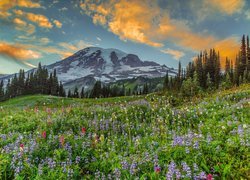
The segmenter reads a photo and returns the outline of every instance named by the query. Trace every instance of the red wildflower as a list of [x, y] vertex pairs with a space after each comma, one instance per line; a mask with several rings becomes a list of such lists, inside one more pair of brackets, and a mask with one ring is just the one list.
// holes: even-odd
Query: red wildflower
[[212, 180], [213, 178], [212, 174], [208, 174], [207, 176], [207, 180]]
[[24, 147], [24, 144], [20, 144], [20, 151], [23, 151]]
[[86, 132], [86, 128], [85, 129], [83, 126], [81, 130], [84, 135]]
[[43, 131], [42, 134], [42, 136], [45, 140], [46, 138], [46, 131]]
[[154, 169], [154, 170], [156, 173], [160, 173], [161, 169], [159, 166], [155, 166]]
[[59, 141], [60, 142], [62, 146], [64, 146], [64, 142], [65, 142], [64, 136], [60, 136]]

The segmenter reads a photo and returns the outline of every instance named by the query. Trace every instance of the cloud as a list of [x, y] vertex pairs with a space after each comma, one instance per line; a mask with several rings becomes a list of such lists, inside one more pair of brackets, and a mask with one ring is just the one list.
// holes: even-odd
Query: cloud
[[101, 41], [103, 40], [99, 37], [97, 37], [95, 38], [99, 41]]
[[[21, 10], [13, 10], [14, 13], [18, 16], [24, 17], [28, 20], [32, 22], [37, 24], [40, 27], [44, 28], [51, 29], [53, 26], [49, 19], [45, 16], [40, 14], [28, 13]], [[60, 22], [56, 20], [56, 25], [60, 26]]]
[[246, 19], [250, 20], [250, 10], [248, 10], [246, 11], [245, 12]]
[[34, 36], [27, 36], [21, 35], [16, 37], [18, 38], [16, 39], [18, 42], [32, 44], [40, 46], [47, 45], [52, 42], [51, 41], [51, 40], [46, 37], [41, 37], [41, 38]]
[[174, 59], [178, 60], [184, 56], [186, 54], [184, 52], [180, 51], [167, 48], [168, 49], [164, 49], [160, 51], [163, 52], [163, 53], [172, 55]]
[[185, 21], [171, 19], [167, 11], [163, 11], [158, 5], [155, 1], [147, 1], [143, 3], [142, 0], [117, 0], [119, 1], [106, 2], [108, 1], [96, 5], [94, 1], [89, 1], [79, 4], [85, 13], [90, 16], [95, 24], [100, 24], [109, 29], [113, 33], [119, 36], [123, 41], [129, 40], [140, 43], [146, 44], [150, 46], [156, 47], [160, 47], [164, 46], [163, 41], [168, 40], [180, 46], [194, 50], [198, 50], [209, 47], [210, 44], [216, 41], [214, 37], [201, 34], [193, 33]]
[[36, 30], [34, 25], [30, 24], [29, 24], [21, 19], [19, 18], [15, 18], [14, 17], [13, 22], [16, 26], [15, 29], [19, 31], [23, 31], [27, 33], [29, 35], [33, 34], [35, 31]]
[[0, 2], [0, 9], [4, 11], [6, 11], [16, 6], [28, 8], [41, 8], [41, 5], [37, 2], [36, 2], [29, 0], [4, 0]]
[[[95, 1], [88, 1], [79, 5], [85, 11], [83, 12], [92, 17], [94, 23], [102, 25], [105, 27], [107, 26], [110, 31], [119, 36], [122, 40], [126, 41], [128, 39], [135, 42], [147, 44], [151, 46], [158, 47], [164, 46], [162, 44], [154, 41], [149, 38], [149, 33], [153, 30], [151, 24], [153, 21], [154, 17], [159, 16], [159, 9], [156, 8], [154, 3], [150, 3], [150, 1], [147, 1], [148, 3], [136, 0], [132, 1], [122, 0], [117, 1], [111, 1], [107, 2], [107, 1], [103, 2], [98, 5], [95, 4]], [[155, 7], [150, 7], [149, 4], [151, 4]], [[126, 11], [123, 10], [126, 9]]]
[[227, 57], [234, 62], [236, 57], [236, 55], [239, 51], [240, 45], [240, 38], [236, 36], [232, 36], [232, 37], [227, 38], [223, 40], [216, 42], [216, 45], [215, 43], [214, 48], [220, 52], [220, 58], [222, 67], [226, 66], [225, 65], [225, 63], [226, 57]]
[[241, 11], [245, 4], [245, 0], [218, 0], [220, 1], [216, 0], [205, 0], [205, 5], [209, 5], [213, 8], [220, 11], [225, 14], [232, 15], [232, 14], [241, 12]]
[[61, 28], [62, 27], [62, 23], [60, 21], [56, 20], [54, 20], [53, 23], [59, 28]]
[[17, 0], [17, 2], [18, 6], [22, 7], [31, 8], [41, 8], [41, 5], [37, 2], [32, 1], [28, 0]]
[[0, 11], [0, 18], [6, 19], [7, 18], [12, 15], [10, 14], [12, 13], [10, 13], [6, 11]]
[[28, 24], [26, 22], [18, 18], [14, 18], [13, 22], [17, 25], [20, 26], [25, 26]]
[[66, 7], [65, 7], [58, 9], [60, 12], [67, 11], [69, 9]]
[[0, 42], [0, 54], [14, 59], [22, 62], [29, 59], [37, 59], [41, 57], [41, 54], [37, 52], [30, 49], [23, 48], [21, 45], [17, 44], [11, 44], [1, 41]]
[[64, 42], [58, 43], [58, 45], [66, 50], [71, 52], [71, 54], [72, 54], [77, 51], [83, 49], [87, 47], [94, 46], [90, 43], [86, 42], [82, 40], [78, 41], [74, 43], [68, 43]]
[[[166, 41], [187, 50], [190, 50], [194, 52], [198, 52], [205, 49], [214, 48], [214, 47], [221, 51], [222, 58], [225, 58], [226, 52], [230, 58], [236, 52], [232, 49], [230, 53], [227, 46], [232, 46], [238, 50], [238, 44], [235, 38], [230, 38], [220, 39], [212, 35], [209, 35], [206, 31], [199, 33], [195, 32], [189, 27], [189, 22], [181, 19], [175, 19], [168, 13], [172, 10], [160, 8], [156, 1], [142, 0], [129, 0], [105, 1], [101, 1], [96, 4], [94, 0], [88, 0], [80, 4], [80, 6], [84, 13], [91, 17], [94, 23], [99, 24], [106, 28], [124, 41], [131, 40], [131, 41], [144, 44], [158, 48], [163, 46]], [[188, 3], [194, 4], [197, 3], [201, 8], [206, 6], [207, 11], [204, 11], [205, 14], [220, 8], [219, 12], [229, 15], [240, 12], [244, 5], [244, 0], [227, 0], [218, 1], [213, 0], [209, 1], [205, 0], [201, 1], [196, 0], [192, 0]], [[173, 55], [175, 59], [179, 58], [181, 54], [174, 50], [168, 49], [164, 52]], [[216, 7], [216, 1], [219, 4]], [[188, 7], [191, 9], [195, 7]], [[229, 45], [225, 44], [229, 42]], [[225, 45], [225, 48], [221, 47]]]
[[29, 0], [1, 0], [0, 3], [0, 18], [6, 18], [10, 16], [12, 14], [7, 11], [10, 11], [8, 10], [17, 6], [19, 7], [32, 8], [41, 8], [42, 6], [41, 7], [40, 3]]
[[93, 17], [93, 23], [96, 24], [105, 25], [107, 21], [106, 20], [105, 16], [99, 14], [95, 14]]
[[47, 17], [43, 15], [30, 13], [26, 13], [26, 15], [25, 15], [27, 19], [35, 23], [39, 26], [43, 28], [49, 28], [49, 29], [53, 27], [52, 23], [51, 23]]
[[26, 13], [21, 10], [13, 10], [14, 13], [19, 16], [22, 16]]

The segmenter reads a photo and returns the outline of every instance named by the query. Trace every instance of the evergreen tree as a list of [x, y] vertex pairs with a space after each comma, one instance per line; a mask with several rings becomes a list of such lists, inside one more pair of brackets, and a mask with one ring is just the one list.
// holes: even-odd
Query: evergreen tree
[[229, 73], [229, 75], [231, 70], [230, 63], [230, 62], [228, 58], [226, 57], [225, 70], [225, 74]]
[[85, 93], [84, 91], [84, 87], [82, 87], [80, 95], [81, 98], [84, 98], [85, 96], [84, 92]]
[[147, 83], [145, 85], [144, 83], [143, 90], [143, 94], [148, 94], [149, 91]]
[[244, 70], [247, 68], [247, 50], [246, 46], [245, 35], [243, 35], [241, 43], [240, 54], [239, 63], [239, 67], [238, 72], [240, 77], [241, 76], [243, 77]]
[[79, 94], [78, 89], [79, 88], [75, 87], [73, 95], [74, 98], [79, 98]]
[[102, 92], [101, 81], [96, 81], [95, 85], [94, 86], [90, 95], [91, 98], [94, 98], [101, 97]]
[[71, 90], [69, 88], [67, 97], [70, 98], [72, 97]]
[[220, 62], [220, 58], [219, 51], [218, 53], [215, 57], [215, 71], [214, 69], [215, 72], [214, 77], [215, 81], [214, 81], [217, 88], [219, 87], [221, 75], [221, 69]]
[[5, 97], [4, 98], [5, 95], [4, 90], [4, 86], [3, 79], [0, 83], [0, 101], [3, 101]]
[[207, 77], [206, 84], [208, 90], [212, 90], [213, 85], [212, 84], [212, 80], [209, 73], [207, 73]]
[[59, 96], [64, 97], [66, 96], [65, 91], [63, 87], [63, 85], [60, 81], [59, 88]]
[[164, 89], [168, 89], [169, 87], [169, 81], [168, 70], [164, 79]]
[[179, 61], [178, 67], [178, 71], [176, 83], [176, 87], [178, 90], [181, 86], [182, 81], [181, 76], [181, 70], [182, 70], [181, 66], [181, 62]]
[[249, 73], [250, 71], [250, 47], [249, 40], [249, 36], [247, 36], [247, 67]]
[[207, 81], [203, 79], [203, 74], [202, 59], [202, 52], [199, 57], [198, 55], [198, 57], [196, 63], [196, 71], [198, 79], [199, 86], [204, 87], [205, 85], [205, 81]]

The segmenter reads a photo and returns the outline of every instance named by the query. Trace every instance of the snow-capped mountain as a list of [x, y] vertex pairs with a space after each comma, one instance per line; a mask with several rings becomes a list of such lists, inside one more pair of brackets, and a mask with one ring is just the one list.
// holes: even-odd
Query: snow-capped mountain
[[68, 83], [77, 79], [82, 78], [88, 76], [94, 77], [96, 80], [100, 80], [106, 83], [113, 82], [117, 80], [134, 78], [135, 77], [142, 76], [151, 78], [156, 77], [164, 76], [168, 70], [170, 75], [175, 75], [176, 71], [173, 69], [171, 69], [164, 65], [162, 66], [154, 62], [148, 61], [144, 61], [140, 60], [138, 56], [133, 54], [127, 54], [119, 50], [115, 49], [104, 49], [97, 47], [88, 47], [63, 60], [47, 66], [48, 70], [56, 69], [59, 79], [64, 83]]
[[[66, 89], [70, 88], [76, 84], [78, 87], [85, 86], [91, 86], [95, 80], [100, 80], [105, 83], [116, 82], [114, 81], [125, 79], [130, 79], [141, 76], [149, 78], [160, 77], [165, 76], [167, 70], [172, 77], [177, 71], [164, 65], [160, 65], [154, 62], [150, 61], [143, 61], [136, 55], [132, 54], [128, 54], [119, 50], [115, 49], [105, 49], [97, 47], [89, 47], [79, 51], [73, 55], [65, 59], [59, 61], [53, 64], [46, 66], [49, 72], [51, 72], [56, 69], [59, 80], [65, 85]], [[8, 79], [12, 77], [10, 74], [10, 76], [0, 77], [0, 79], [4, 79], [6, 83]], [[35, 69], [28, 71], [29, 72], [34, 71]]]

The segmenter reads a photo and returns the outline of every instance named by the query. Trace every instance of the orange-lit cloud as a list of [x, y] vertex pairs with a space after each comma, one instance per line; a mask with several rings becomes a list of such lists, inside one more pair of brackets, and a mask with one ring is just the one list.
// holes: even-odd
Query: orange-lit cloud
[[26, 13], [25, 15], [27, 19], [35, 23], [39, 26], [43, 28], [49, 28], [49, 29], [53, 27], [52, 23], [49, 20], [46, 16], [38, 14], [30, 13]]
[[245, 1], [243, 0], [218, 0], [220, 1], [216, 0], [206, 0], [205, 3], [205, 5], [209, 5], [213, 8], [222, 12], [223, 13], [231, 15], [235, 13], [241, 12], [241, 11], [245, 4]]
[[219, 51], [220, 53], [220, 58], [222, 67], [226, 66], [225, 65], [226, 57], [227, 57], [234, 62], [235, 62], [235, 60], [236, 56], [239, 51], [240, 45], [239, 39], [236, 37], [229, 37], [229, 38], [219, 41], [214, 45], [215, 49]]
[[185, 53], [181, 51], [175, 50], [169, 48], [165, 49], [164, 49], [160, 51], [166, 54], [172, 55], [174, 59], [178, 60], [185, 55]]
[[[72, 44], [73, 43], [69, 43], [63, 42], [57, 44], [62, 48], [60, 48], [54, 52], [58, 53], [56, 54], [62, 55], [60, 56], [64, 58], [68, 57], [68, 56], [73, 54], [77, 51], [83, 49], [87, 47], [94, 46], [91, 43], [85, 42], [82, 40], [81, 40], [77, 42]], [[64, 48], [64, 50], [60, 49], [63, 48]]]
[[9, 9], [16, 7], [16, 6], [28, 8], [41, 8], [42, 6], [37, 2], [36, 2], [29, 0], [1, 0], [0, 3], [0, 18], [6, 18], [10, 16], [11, 14], [9, 11], [8, 13]]
[[[81, 8], [83, 9], [86, 14], [92, 17], [94, 23], [98, 23], [106, 27], [112, 32], [117, 35], [123, 40], [129, 40], [149, 45], [155, 47], [163, 47], [163, 40], [169, 40], [174, 43], [181, 46], [194, 50], [198, 50], [206, 48], [212, 43], [216, 41], [215, 37], [209, 36], [205, 36], [201, 34], [193, 33], [190, 29], [184, 22], [171, 19], [167, 11], [163, 12], [155, 1], [147, 1], [143, 3], [142, 0], [119, 0], [117, 1], [104, 2], [96, 5], [94, 1], [89, 1], [81, 4]], [[104, 9], [106, 11], [97, 11], [100, 9]]]
[[[88, 1], [79, 5], [85, 11], [83, 12], [92, 17], [95, 24], [100, 24], [108, 27], [110, 31], [119, 36], [122, 40], [126, 41], [127, 39], [136, 42], [147, 44], [151, 46], [158, 47], [164, 46], [162, 45], [164, 44], [153, 41], [149, 37], [153, 30], [151, 22], [152, 24], [154, 17], [159, 16], [159, 10], [155, 5], [157, 4], [146, 1], [149, 3], [143, 3], [137, 0], [132, 1], [122, 0], [114, 1], [104, 2], [98, 5], [93, 1]], [[154, 7], [150, 7], [151, 4]]]
[[20, 26], [25, 26], [28, 24], [26, 22], [18, 18], [14, 18], [13, 22], [17, 25]]
[[16, 26], [16, 28], [15, 26], [16, 30], [20, 31], [24, 31], [25, 32], [29, 35], [33, 34], [35, 31], [35, 26], [31, 24], [29, 24], [21, 19], [19, 18], [15, 18], [14, 17], [13, 22]]
[[41, 57], [40, 53], [34, 51], [29, 49], [24, 48], [20, 45], [16, 44], [9, 44], [5, 42], [1, 42], [0, 40], [0, 54], [13, 58], [17, 60], [24, 60], [33, 59], [37, 59]]
[[0, 11], [0, 18], [4, 18], [3, 19], [10, 17], [8, 16], [12, 16], [10, 15], [12, 14], [6, 11]]
[[[13, 10], [13, 11], [17, 16], [24, 17], [28, 20], [32, 22], [37, 24], [39, 27], [51, 29], [53, 26], [52, 22], [50, 22], [49, 18], [45, 16], [40, 14], [28, 13], [21, 10]], [[62, 23], [61, 22], [57, 20], [53, 20], [53, 24], [54, 23], [56, 27], [60, 28], [62, 27]]]
[[55, 27], [61, 28], [62, 27], [62, 23], [60, 22], [61, 21], [55, 20], [52, 22], [57, 26]]
[[4, 11], [6, 11], [13, 7], [17, 6], [21, 7], [30, 8], [39, 8], [42, 6], [37, 2], [36, 2], [29, 0], [1, 0], [0, 3], [0, 9]]
[[[102, 25], [110, 31], [119, 36], [123, 41], [129, 40], [155, 47], [160, 47], [164, 46], [164, 42], [168, 41], [183, 48], [198, 52], [199, 51], [215, 47], [221, 51], [222, 58], [224, 58], [227, 52], [230, 58], [232, 58], [235, 50], [228, 51], [228, 46], [236, 47], [238, 45], [235, 39], [229, 38], [222, 40], [206, 33], [197, 33], [192, 30], [185, 21], [171, 18], [167, 10], [164, 10], [159, 7], [156, 1], [142, 0], [128, 0], [104, 1], [99, 2], [97, 5], [94, 0], [89, 0], [79, 5], [84, 10], [83, 12], [91, 17], [94, 23]], [[204, 0], [200, 2], [208, 8], [213, 9], [220, 8], [221, 13], [230, 15], [234, 13], [239, 12], [244, 5], [244, 0], [226, 0], [218, 1], [213, 0], [209, 1]], [[173, 51], [168, 50], [164, 53], [169, 53], [178, 58], [178, 53]], [[227, 42], [231, 45], [226, 46]], [[218, 6], [214, 5], [216, 1]], [[225, 48], [219, 47], [225, 45]]]

